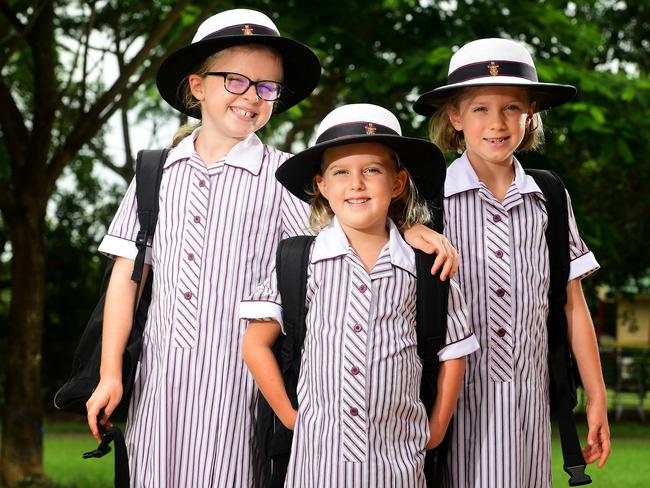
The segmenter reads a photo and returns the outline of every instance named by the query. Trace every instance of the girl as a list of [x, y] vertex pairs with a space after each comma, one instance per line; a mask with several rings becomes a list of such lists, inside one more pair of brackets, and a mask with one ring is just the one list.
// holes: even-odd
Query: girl
[[[313, 245], [308, 269], [306, 333], [298, 385], [298, 413], [291, 407], [272, 348], [281, 330], [282, 315], [275, 274], [240, 306], [240, 316], [250, 320], [241, 351], [260, 389], [283, 423], [295, 432], [285, 486], [294, 487], [372, 487], [395, 486], [424, 487], [423, 467], [426, 448], [433, 448], [442, 441], [462, 382], [465, 355], [476, 349], [477, 341], [465, 325], [464, 304], [453, 280], [450, 287], [446, 344], [438, 354], [443, 363], [438, 380], [439, 392], [430, 420], [419, 398], [421, 374], [415, 330], [415, 258], [412, 249], [402, 240], [396, 226], [427, 222], [427, 207], [417, 202], [413, 183], [409, 180], [407, 168], [416, 183], [431, 182], [440, 188], [445, 173], [441, 151], [426, 141], [401, 137], [401, 130], [395, 115], [376, 105], [356, 104], [337, 108], [324, 119], [319, 128], [316, 145], [289, 159], [276, 174], [281, 183], [299, 198], [312, 203], [310, 221], [314, 230], [321, 230]], [[304, 192], [313, 184], [313, 194]]]
[[[470, 310], [470, 325], [476, 330], [482, 349], [468, 359], [466, 378], [455, 415], [448, 476], [449, 487], [524, 487], [551, 486], [547, 324], [549, 280], [548, 251], [544, 232], [548, 220], [541, 190], [512, 154], [517, 150], [536, 149], [544, 139], [539, 112], [565, 103], [576, 93], [573, 86], [539, 83], [532, 58], [523, 46], [506, 39], [482, 39], [464, 45], [450, 60], [448, 84], [420, 96], [413, 109], [424, 116], [432, 114], [431, 137], [441, 148], [465, 153], [450, 165], [445, 186], [445, 231], [464, 257], [459, 281]], [[566, 308], [569, 339], [587, 395], [588, 442], [582, 453], [588, 463], [598, 460], [601, 468], [610, 453], [605, 391], [593, 327], [579, 280], [598, 269], [597, 262], [580, 237], [569, 201], [570, 249], [571, 265]]]
[[[251, 10], [237, 9], [214, 15], [200, 26], [192, 42], [164, 60], [156, 82], [163, 98], [181, 113], [201, 119], [201, 125], [171, 150], [164, 165], [159, 200], [161, 209], [148, 263], [155, 269], [153, 292], [129, 414], [126, 438], [133, 487], [253, 486], [255, 466], [251, 445], [256, 388], [238, 353], [246, 322], [237, 318], [237, 305], [272, 269], [275, 246], [282, 237], [304, 232], [307, 207], [288, 193], [275, 181], [274, 171], [289, 156], [262, 143], [254, 133], [267, 123], [273, 111], [283, 112], [310, 94], [320, 78], [320, 64], [315, 54], [303, 44], [281, 36], [268, 16]], [[103, 408], [102, 422], [106, 422], [122, 397], [121, 358], [130, 329], [135, 287], [130, 279], [138, 230], [134, 187], [132, 183], [99, 249], [116, 259], [106, 298], [100, 382], [87, 404], [90, 429], [98, 439], [97, 415]], [[454, 258], [446, 243], [434, 238], [433, 247], [440, 248], [446, 272], [453, 270]], [[424, 228], [409, 231], [417, 243]]]

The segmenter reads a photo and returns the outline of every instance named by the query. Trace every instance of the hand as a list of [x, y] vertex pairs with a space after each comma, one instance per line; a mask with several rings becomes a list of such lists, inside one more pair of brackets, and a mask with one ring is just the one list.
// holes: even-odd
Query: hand
[[292, 431], [295, 429], [295, 424], [297, 419], [298, 411], [292, 408], [284, 417], [280, 419], [284, 426], [288, 429]]
[[587, 418], [589, 429], [587, 440], [587, 446], [582, 449], [583, 455], [587, 464], [590, 464], [598, 460], [598, 469], [602, 468], [611, 453], [610, 434], [607, 417], [607, 410], [606, 403], [600, 402], [591, 404], [588, 400], [586, 410]]
[[435, 274], [440, 270], [440, 280], [444, 281], [447, 277], [451, 278], [456, 274], [459, 264], [459, 254], [446, 237], [423, 225], [418, 224], [404, 230], [404, 237], [407, 243], [413, 247], [429, 254], [434, 253], [438, 254], [430, 273]]
[[107, 380], [101, 380], [91, 396], [86, 403], [88, 424], [93, 435], [99, 443], [101, 440], [101, 436], [97, 424], [99, 413], [103, 410], [102, 416], [99, 420], [100, 424], [110, 428], [112, 425], [108, 419], [121, 400], [123, 393], [123, 386], [120, 379], [111, 379]]

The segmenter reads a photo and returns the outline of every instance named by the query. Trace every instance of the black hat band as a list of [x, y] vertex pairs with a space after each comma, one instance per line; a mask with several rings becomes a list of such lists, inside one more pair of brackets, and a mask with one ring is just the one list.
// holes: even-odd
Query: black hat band
[[256, 24], [238, 24], [221, 29], [210, 34], [200, 40], [203, 41], [226, 36], [246, 36], [263, 35], [280, 37], [280, 34], [276, 31], [268, 27]]
[[448, 75], [448, 84], [456, 84], [478, 78], [500, 76], [505, 76], [522, 78], [532, 82], [538, 83], [537, 73], [534, 67], [525, 63], [499, 60], [470, 64], [457, 69]]
[[399, 135], [396, 131], [386, 126], [380, 124], [369, 122], [356, 122], [350, 123], [336, 125], [324, 131], [316, 140], [316, 144], [318, 144], [343, 137], [366, 135]]

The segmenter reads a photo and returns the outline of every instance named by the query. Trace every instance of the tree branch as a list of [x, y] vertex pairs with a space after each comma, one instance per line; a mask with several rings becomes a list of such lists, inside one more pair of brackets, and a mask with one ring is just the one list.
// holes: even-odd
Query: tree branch
[[26, 156], [29, 145], [29, 134], [23, 117], [8, 87], [0, 77], [0, 105], [2, 108], [0, 111], [0, 127], [2, 127], [4, 143], [7, 148], [11, 167], [14, 167], [26, 164]]
[[34, 12], [27, 24], [23, 24], [18, 18], [13, 10], [7, 4], [4, 0], [0, 0], [0, 11], [7, 19], [12, 27], [14, 27], [15, 33], [8, 32], [6, 36], [0, 40], [0, 44], [4, 47], [5, 51], [0, 58], [0, 70], [4, 67], [19, 46], [31, 32], [42, 11], [43, 7], [50, 2], [43, 2]]
[[107, 157], [103, 150], [99, 147], [91, 140], [88, 145], [93, 152], [94, 156], [100, 163], [120, 176], [129, 184], [135, 173], [134, 168], [126, 165], [122, 166], [116, 165], [111, 159]]

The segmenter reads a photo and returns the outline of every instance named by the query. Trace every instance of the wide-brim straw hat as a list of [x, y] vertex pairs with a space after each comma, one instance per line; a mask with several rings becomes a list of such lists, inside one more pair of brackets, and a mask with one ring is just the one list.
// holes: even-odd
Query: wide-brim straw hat
[[420, 196], [426, 200], [432, 200], [441, 190], [444, 183], [446, 171], [444, 156], [437, 146], [425, 140], [403, 136], [398, 119], [389, 111], [380, 106], [369, 104], [350, 104], [336, 108], [323, 119], [317, 131], [315, 144], [285, 161], [277, 170], [275, 175], [279, 182], [298, 198], [308, 202], [311, 198], [308, 192], [312, 191], [314, 177], [319, 173], [323, 154], [328, 148], [359, 143], [377, 143], [387, 146], [396, 153], [402, 166], [408, 170]]
[[445, 103], [454, 92], [464, 88], [486, 86], [514, 86], [527, 88], [531, 91], [533, 100], [537, 102], [537, 111], [546, 110], [567, 103], [576, 93], [576, 88], [570, 85], [539, 82], [535, 65], [531, 56], [524, 46], [512, 40], [497, 38], [488, 38], [470, 42], [461, 47], [451, 58], [449, 67], [447, 84], [427, 92], [420, 96], [413, 106], [415, 112], [422, 115], [431, 115], [439, 107]]
[[205, 20], [199, 27], [190, 45], [184, 47], [171, 54], [162, 64], [157, 75], [157, 86], [162, 97], [173, 107], [183, 113], [195, 118], [201, 118], [200, 108], [187, 108], [183, 99], [184, 87], [187, 83], [187, 77], [203, 61], [211, 55], [227, 47], [249, 44], [259, 44], [273, 48], [282, 55], [283, 69], [283, 90], [281, 96], [276, 103], [275, 112], [282, 112], [297, 104], [309, 95], [318, 84], [321, 73], [321, 67], [318, 57], [309, 47], [297, 41], [281, 36], [278, 29], [269, 17], [260, 12], [247, 9], [234, 9], [219, 13]]

